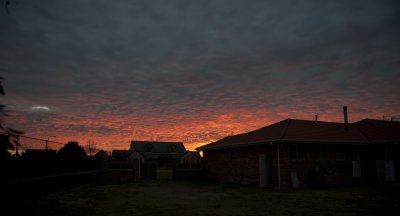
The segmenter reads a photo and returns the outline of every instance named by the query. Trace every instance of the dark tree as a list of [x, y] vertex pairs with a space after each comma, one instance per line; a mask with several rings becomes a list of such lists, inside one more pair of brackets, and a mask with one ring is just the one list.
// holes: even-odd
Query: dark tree
[[[20, 146], [19, 140], [19, 136], [23, 134], [23, 132], [11, 128], [5, 127], [3, 125], [2, 118], [5, 114], [4, 111], [5, 105], [0, 104], [0, 154], [0, 158], [5, 158], [10, 156], [8, 150], [14, 150], [14, 149], [18, 151], [18, 147]], [[5, 95], [4, 88], [3, 90], [2, 81], [5, 79], [2, 77], [0, 77], [0, 93], [1, 95]]]
[[81, 160], [87, 158], [87, 154], [83, 147], [78, 144], [78, 142], [72, 141], [69, 142], [57, 152], [57, 156], [61, 159], [68, 160]]
[[86, 146], [84, 147], [86, 151], [89, 156], [93, 156], [97, 151], [97, 145], [93, 140], [89, 140]]
[[1, 134], [3, 135], [0, 135], [0, 158], [2, 159], [10, 157], [8, 150], [14, 150], [14, 147], [10, 141], [9, 137], [5, 135]]

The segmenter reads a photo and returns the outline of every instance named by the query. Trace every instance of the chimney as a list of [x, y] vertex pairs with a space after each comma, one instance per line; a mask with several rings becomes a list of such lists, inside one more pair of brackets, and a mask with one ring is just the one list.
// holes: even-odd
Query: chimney
[[348, 120], [347, 106], [343, 106], [344, 120], [344, 124], [345, 130], [348, 130], [348, 125], [349, 127]]
[[315, 122], [318, 122], [318, 115], [315, 115]]

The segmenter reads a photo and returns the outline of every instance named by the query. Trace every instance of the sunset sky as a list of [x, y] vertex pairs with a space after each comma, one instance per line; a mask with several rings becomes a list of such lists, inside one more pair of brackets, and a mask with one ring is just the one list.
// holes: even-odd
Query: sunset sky
[[226, 136], [249, 131], [288, 118], [313, 120], [316, 113], [321, 121], [343, 121], [342, 106], [348, 105], [350, 123], [365, 118], [400, 117], [400, 1], [376, 0], [351, 1], [345, 0], [274, 1], [262, 0], [257, 1], [215, 0], [204, 1], [150, 0], [123, 0], [119, 1], [101, 0], [70, 1], [60, 0], [17, 0], [18, 4], [12, 1], [7, 15], [1, 0], [0, 19], [0, 75], [7, 79], [2, 83], [7, 94], [0, 99], [10, 112], [3, 124], [24, 131], [26, 135], [46, 139], [50, 136], [57, 136], [49, 139], [64, 142], [74, 140], [85, 146], [90, 139], [103, 149], [129, 149], [130, 140], [182, 141], [188, 149], [217, 140]]

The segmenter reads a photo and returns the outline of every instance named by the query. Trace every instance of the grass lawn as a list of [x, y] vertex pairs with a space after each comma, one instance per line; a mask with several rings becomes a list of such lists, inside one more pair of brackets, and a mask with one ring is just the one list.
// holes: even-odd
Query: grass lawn
[[29, 215], [57, 215], [61, 216], [72, 215], [91, 215], [96, 216], [105, 215], [128, 215], [132, 216], [139, 215], [212, 215], [398, 215], [400, 211], [400, 188], [376, 187], [352, 187], [340, 189], [322, 190], [297, 190], [285, 191], [263, 190], [253, 186], [247, 186], [228, 184], [220, 184], [209, 182], [191, 182], [165, 181], [145, 182], [121, 184], [107, 184], [90, 187], [40, 199], [33, 202], [26, 206]]

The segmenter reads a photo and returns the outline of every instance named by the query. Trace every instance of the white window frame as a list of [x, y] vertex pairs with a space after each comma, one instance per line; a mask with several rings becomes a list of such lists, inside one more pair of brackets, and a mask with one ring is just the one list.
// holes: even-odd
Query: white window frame
[[[336, 151], [336, 160], [339, 161], [345, 161], [346, 159], [346, 153], [344, 151], [340, 150], [338, 151]], [[343, 158], [339, 158], [338, 156], [340, 152], [343, 156]]]
[[[150, 144], [149, 144], [145, 146], [145, 152], [149, 152], [153, 152], [153, 146]], [[150, 147], [150, 151], [149, 150]]]

